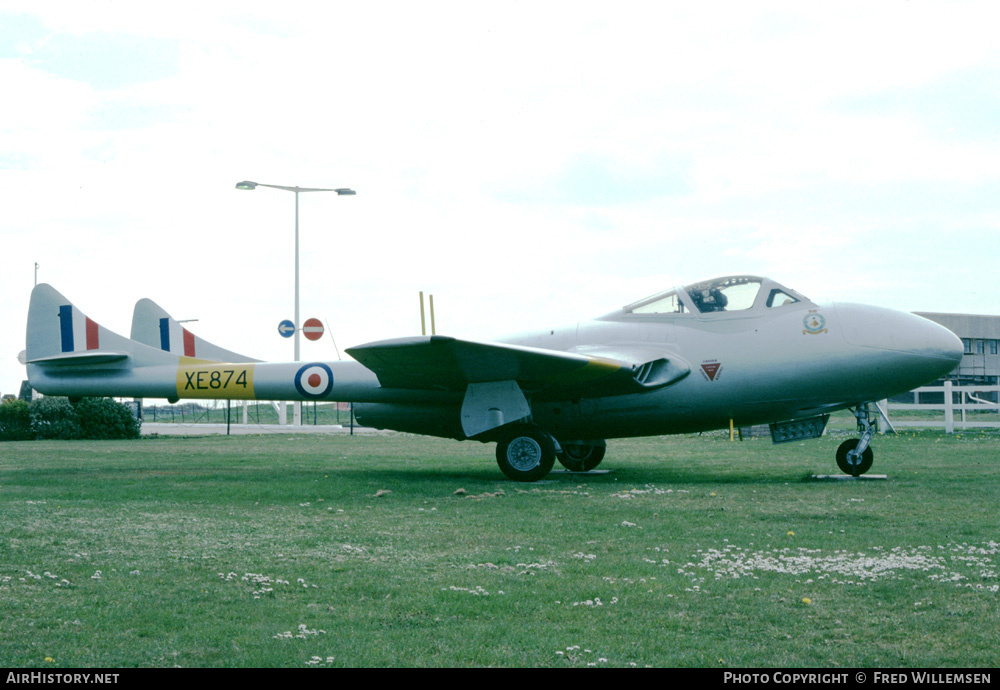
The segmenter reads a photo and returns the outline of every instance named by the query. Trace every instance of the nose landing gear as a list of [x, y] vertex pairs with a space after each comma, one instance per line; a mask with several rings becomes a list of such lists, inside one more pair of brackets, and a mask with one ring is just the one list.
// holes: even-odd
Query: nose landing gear
[[857, 477], [867, 472], [873, 464], [873, 452], [869, 445], [872, 438], [877, 429], [877, 419], [873, 421], [870, 409], [870, 403], [865, 403], [851, 409], [857, 420], [858, 429], [861, 433], [860, 439], [853, 439], [846, 441], [839, 446], [836, 455], [837, 465], [844, 473]]

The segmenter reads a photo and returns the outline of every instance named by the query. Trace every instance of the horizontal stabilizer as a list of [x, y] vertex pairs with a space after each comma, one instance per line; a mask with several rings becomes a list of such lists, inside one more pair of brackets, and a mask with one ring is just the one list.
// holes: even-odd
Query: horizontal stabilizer
[[74, 352], [39, 358], [25, 361], [29, 364], [38, 364], [46, 366], [64, 366], [71, 365], [104, 364], [128, 359], [129, 354], [125, 352], [115, 352], [96, 350], [83, 352]]

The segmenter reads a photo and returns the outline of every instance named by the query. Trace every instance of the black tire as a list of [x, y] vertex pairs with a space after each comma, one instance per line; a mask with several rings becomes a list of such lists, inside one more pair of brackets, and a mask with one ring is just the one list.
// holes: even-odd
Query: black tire
[[861, 456], [860, 462], [852, 463], [848, 457], [848, 453], [856, 448], [860, 441], [856, 439], [851, 439], [841, 444], [838, 449], [836, 455], [837, 463], [842, 472], [856, 477], [865, 473], [872, 467], [873, 461], [873, 452], [871, 447], [866, 448]]
[[527, 426], [520, 426], [506, 432], [497, 443], [496, 455], [498, 464], [502, 472], [510, 479], [521, 482], [532, 482], [540, 480], [549, 474], [555, 462], [555, 444], [549, 435], [537, 427]]
[[573, 472], [585, 472], [596, 468], [605, 457], [606, 447], [603, 443], [596, 445], [568, 444], [563, 446], [562, 452], [557, 454], [557, 458], [562, 466]]

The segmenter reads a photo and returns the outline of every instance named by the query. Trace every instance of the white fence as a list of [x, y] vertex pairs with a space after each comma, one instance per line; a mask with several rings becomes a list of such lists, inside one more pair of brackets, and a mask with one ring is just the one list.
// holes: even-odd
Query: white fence
[[[943, 395], [943, 403], [934, 404], [922, 403], [887, 403], [888, 415], [893, 427], [943, 427], [947, 433], [953, 433], [956, 427], [961, 429], [980, 428], [1000, 428], [1000, 403], [992, 401], [990, 397], [1000, 399], [1000, 386], [958, 386], [947, 380], [943, 386], [930, 386], [918, 388], [913, 391], [915, 401], [919, 400], [922, 393]], [[943, 420], [935, 417], [924, 420], [897, 420], [892, 418], [892, 411], [901, 413], [911, 411], [932, 411], [943, 412]]]

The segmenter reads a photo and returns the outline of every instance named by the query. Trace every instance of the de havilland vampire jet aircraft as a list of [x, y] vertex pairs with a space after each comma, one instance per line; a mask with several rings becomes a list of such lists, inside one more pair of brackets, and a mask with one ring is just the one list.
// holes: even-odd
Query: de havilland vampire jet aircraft
[[547, 475], [556, 459], [572, 471], [592, 470], [604, 456], [607, 439], [692, 432], [769, 423], [775, 443], [821, 436], [831, 411], [850, 408], [857, 418], [861, 438], [845, 441], [837, 451], [837, 463], [843, 472], [857, 477], [871, 468], [873, 424], [869, 404], [934, 381], [954, 370], [964, 354], [961, 341], [947, 329], [915, 315], [877, 307], [846, 303], [817, 304], [768, 278], [731, 276], [674, 288], [588, 321], [485, 343], [433, 335], [374, 342], [346, 350], [356, 361], [260, 362], [213, 345], [191, 334], [153, 303], [143, 299], [136, 307], [131, 340], [97, 325], [51, 286], [39, 284], [32, 293], [28, 319], [26, 359], [30, 385], [46, 395], [135, 397], [328, 401], [353, 402], [358, 421], [369, 426], [443, 437], [497, 442], [497, 462], [506, 477], [533, 482]]

